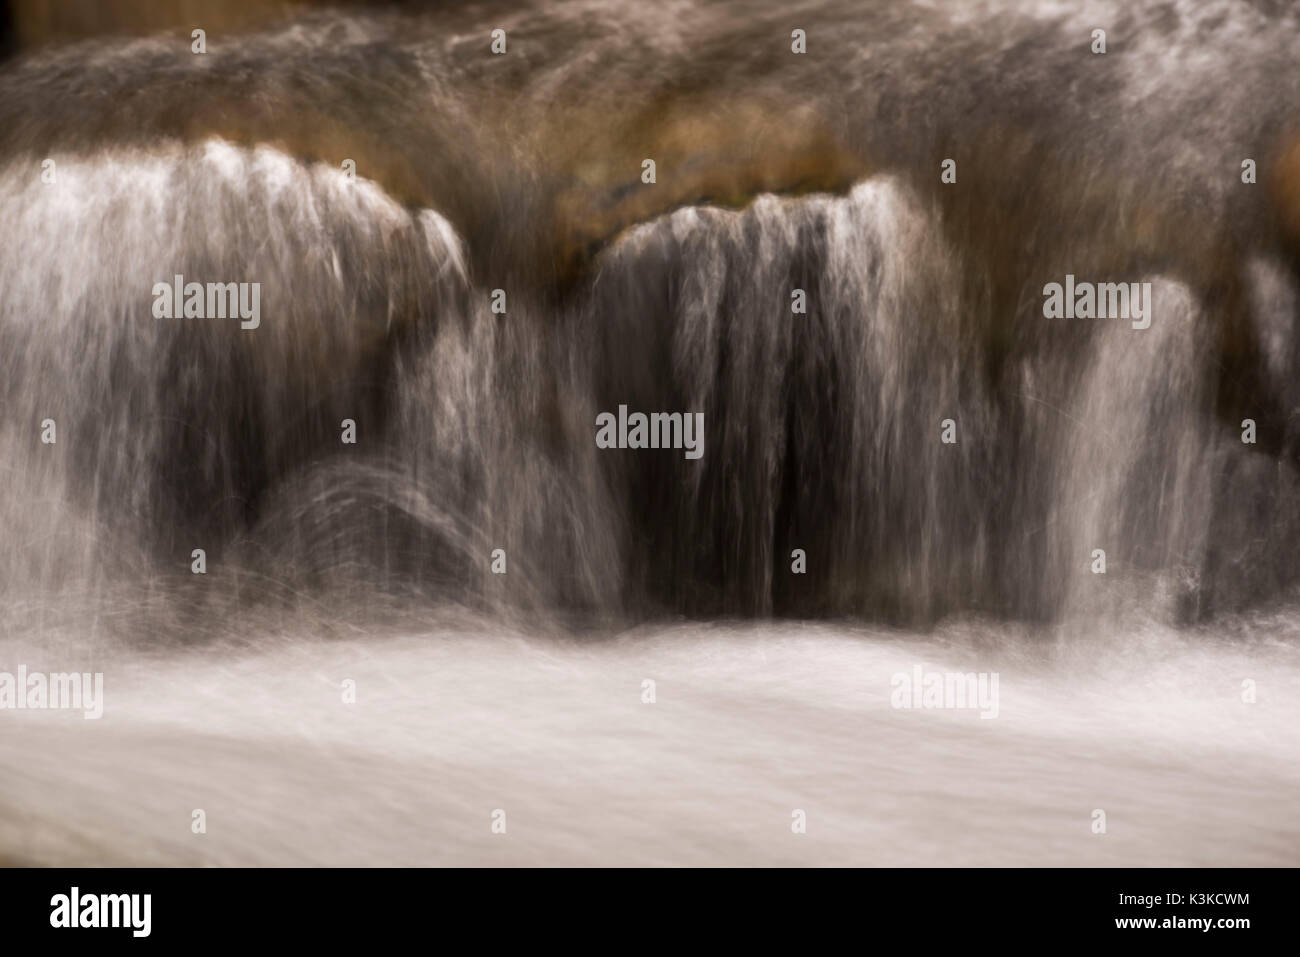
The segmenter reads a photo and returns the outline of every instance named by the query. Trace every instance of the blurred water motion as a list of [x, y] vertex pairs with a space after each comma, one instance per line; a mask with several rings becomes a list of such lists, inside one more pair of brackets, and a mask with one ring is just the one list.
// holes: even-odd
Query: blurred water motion
[[[1296, 338], [1300, 23], [1286, 6], [1261, 2], [1001, 3], [601, 3], [479, 4], [149, 10], [106, 5], [92, 18], [11, 2], [16, 51], [0, 65], [0, 460], [0, 665], [105, 672], [104, 721], [7, 712], [0, 723], [0, 860], [41, 863], [1297, 863], [1297, 579], [1300, 341]], [[1004, 675], [997, 721], [891, 710], [889, 676], [919, 663]], [[705, 455], [596, 448], [596, 415], [620, 407], [704, 412]], [[1044, 318], [1042, 287], [1064, 278], [1152, 284], [1153, 322]], [[204, 283], [259, 283], [262, 321], [154, 318], [154, 287], [179, 275]], [[506, 804], [520, 825], [507, 849], [491, 844], [486, 813]], [[198, 843], [188, 833], [190, 807], [205, 805], [224, 823]], [[790, 808], [810, 806], [809, 847], [788, 848]], [[1101, 806], [1119, 823], [1101, 840], [1088, 833], [1088, 812]], [[358, 704], [339, 705], [339, 682], [358, 680]], [[661, 686], [652, 708], [638, 699], [645, 677]], [[207, 53], [191, 53], [191, 27], [207, 29]]]

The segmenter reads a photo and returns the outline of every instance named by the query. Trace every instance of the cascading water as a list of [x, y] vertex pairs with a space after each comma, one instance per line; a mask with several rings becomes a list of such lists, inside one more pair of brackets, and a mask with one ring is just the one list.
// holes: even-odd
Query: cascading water
[[[24, 52], [0, 67], [0, 456], [0, 670], [103, 671], [104, 719], [32, 710], [0, 711], [0, 862], [1295, 863], [1300, 852], [1296, 533], [1300, 531], [1296, 237], [1288, 232], [1286, 142], [1298, 132], [1300, 26], [1288, 9], [1220, 0], [1206, 4], [817, 4], [797, 12], [677, 3], [650, 17], [614, 2], [556, 4], [503, 15], [471, 5], [430, 12], [308, 12], [285, 24], [213, 41], [205, 60], [172, 36]], [[891, 678], [915, 668], [1001, 675], [998, 714], [908, 712], [891, 699]], [[1150, 321], [1047, 317], [1043, 289], [1066, 278], [1151, 286]], [[703, 451], [599, 447], [596, 417], [619, 411], [704, 413]], [[160, 317], [157, 285], [258, 283], [260, 316]], [[505, 802], [521, 837], [497, 846], [478, 819]], [[790, 807], [811, 807], [809, 842], [788, 846]], [[197, 842], [187, 828], [198, 805], [223, 827]], [[477, 42], [499, 26], [514, 46], [497, 60]], [[1114, 50], [1094, 59], [1087, 40], [1096, 23], [1108, 28]], [[1103, 840], [1088, 829], [1094, 807], [1118, 823]], [[791, 55], [793, 25], [824, 52]], [[1242, 183], [1241, 156], [1259, 159], [1260, 183]], [[640, 180], [642, 155], [659, 157], [656, 183]]]

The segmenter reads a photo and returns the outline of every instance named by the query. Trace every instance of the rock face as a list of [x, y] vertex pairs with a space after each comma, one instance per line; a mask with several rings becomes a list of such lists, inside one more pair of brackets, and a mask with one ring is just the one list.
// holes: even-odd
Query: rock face
[[[574, 109], [554, 110], [540, 126], [549, 140], [540, 153], [556, 158], [559, 188], [554, 199], [554, 262], [565, 280], [579, 276], [594, 253], [625, 229], [683, 206], [707, 204], [735, 208], [745, 206], [760, 194], [842, 193], [868, 173], [866, 157], [848, 146], [827, 121], [806, 103], [764, 101], [699, 91], [625, 112], [611, 102], [604, 111], [584, 116]], [[655, 182], [644, 182], [643, 162], [654, 160]]]
[[[284, 17], [287, 8], [232, 5], [217, 6], [207, 54], [193, 54], [186, 27], [199, 21], [182, 8], [104, 5], [95, 16], [67, 18], [84, 34], [150, 33], [149, 40], [104, 39], [65, 56], [66, 73], [21, 58], [11, 69], [0, 140], [7, 150], [42, 156], [56, 150], [94, 151], [113, 144], [144, 145], [168, 138], [196, 144], [215, 137], [250, 148], [265, 144], [303, 161], [338, 166], [346, 159], [399, 203], [440, 211], [465, 239], [471, 260], [484, 272], [506, 268], [531, 284], [569, 286], [581, 278], [595, 253], [623, 229], [685, 204], [709, 202], [738, 208], [764, 192], [844, 191], [868, 170], [859, 144], [852, 143], [845, 125], [796, 95], [744, 93], [738, 80], [721, 82], [691, 58], [654, 62], [644, 75], [613, 75], [602, 85], [598, 63], [575, 76], [567, 62], [551, 59], [538, 71], [529, 61], [565, 39], [563, 22], [534, 24], [513, 54], [496, 58], [468, 38], [448, 41], [447, 29], [465, 27], [454, 15], [384, 15], [350, 20], [317, 15], [274, 29], [248, 32]], [[35, 2], [15, 9], [24, 50], [62, 36], [63, 12]], [[611, 29], [602, 63], [622, 52], [646, 61], [647, 51], [626, 49], [630, 38]], [[647, 158], [659, 169], [654, 185], [640, 181]], [[119, 104], [113, 112], [101, 109], [106, 98]]]
[[90, 38], [141, 35], [176, 29], [187, 37], [193, 28], [228, 32], [266, 26], [303, 9], [313, 0], [4, 0], [3, 7], [13, 34], [12, 45], [16, 52], [27, 52], [51, 45]]
[[1300, 251], [1300, 131], [1285, 138], [1274, 165], [1271, 184], [1279, 217]]

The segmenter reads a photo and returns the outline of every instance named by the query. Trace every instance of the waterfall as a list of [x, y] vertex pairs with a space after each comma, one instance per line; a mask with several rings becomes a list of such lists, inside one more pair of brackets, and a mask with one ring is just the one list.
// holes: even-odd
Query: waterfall
[[[103, 733], [0, 712], [0, 862], [479, 862], [489, 853], [460, 814], [508, 801], [548, 836], [501, 852], [511, 862], [807, 862], [763, 835], [808, 803], [825, 863], [960, 862], [1295, 863], [1300, 499], [1300, 87], [1298, 14], [1266, 0], [1055, 2], [670, 3], [650, 12], [618, 0], [288, 9], [216, 20], [200, 55], [172, 21], [103, 11], [67, 44], [35, 1], [7, 10], [19, 29], [0, 70], [0, 667], [106, 672]], [[1002, 676], [998, 720], [891, 704], [891, 680], [929, 671]], [[224, 817], [225, 836], [202, 844], [165, 830], [201, 799]], [[366, 811], [385, 801], [400, 815], [427, 802], [439, 821], [398, 838]], [[1076, 816], [1104, 806], [1125, 822], [1105, 848]], [[312, 806], [285, 837], [267, 831], [294, 802]], [[339, 688], [351, 680], [361, 695], [340, 713]]]
[[[1028, 343], [989, 376], [990, 341], [962, 280], [968, 265], [941, 230], [941, 212], [898, 178], [870, 176], [844, 197], [760, 198], [739, 212], [690, 206], [632, 229], [600, 255], [590, 291], [568, 303], [522, 288], [499, 315], [452, 225], [433, 211], [407, 212], [371, 184], [272, 151], [213, 141], [160, 153], [57, 158], [59, 188], [46, 186], [31, 161], [6, 168], [4, 215], [18, 237], [1, 258], [8, 409], [3, 437], [10, 464], [6, 590], [94, 588], [187, 571], [193, 547], [240, 573], [299, 591], [323, 582], [417, 591], [434, 600], [575, 614], [800, 614], [919, 621], [969, 611], [1054, 620], [1101, 597], [1174, 602], [1169, 613], [1189, 621], [1208, 608], [1208, 537], [1237, 428], [1216, 418], [1215, 326], [1187, 284], [1155, 276], [1154, 319], [1144, 330], [1122, 321], [1020, 316]], [[703, 411], [708, 449], [701, 459], [596, 447], [595, 415], [620, 406]], [[254, 330], [231, 318], [158, 318], [153, 284], [179, 277], [257, 277], [267, 318]], [[1281, 388], [1285, 331], [1260, 329], [1273, 342], [1267, 362]], [[498, 547], [515, 566], [509, 588], [483, 569]], [[1277, 569], [1290, 566], [1281, 542], [1256, 559]], [[1088, 573], [1094, 548], [1106, 551], [1106, 577]], [[814, 569], [802, 578], [791, 572], [796, 549]], [[363, 436], [353, 445], [339, 439], [349, 419]], [[40, 442], [44, 420], [56, 423], [56, 442]], [[1276, 460], [1287, 490], [1294, 466]]]

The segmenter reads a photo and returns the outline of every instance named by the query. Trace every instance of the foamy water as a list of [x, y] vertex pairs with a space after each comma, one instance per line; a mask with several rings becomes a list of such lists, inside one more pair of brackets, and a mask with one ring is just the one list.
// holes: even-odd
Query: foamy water
[[[346, 640], [276, 640], [257, 652], [204, 650], [165, 656], [124, 655], [105, 672], [105, 717], [91, 722], [72, 712], [13, 712], [0, 725], [0, 857], [12, 863], [379, 864], [1293, 865], [1300, 862], [1300, 694], [1300, 661], [1275, 622], [1256, 625], [1250, 644], [1158, 630], [1115, 636], [1084, 653], [988, 625], [953, 625], [932, 636], [808, 625], [688, 625], [646, 629], [586, 642], [464, 630]], [[976, 711], [895, 709], [890, 705], [891, 677], [919, 665], [938, 671], [996, 671], [1000, 674], [999, 716], [982, 720]], [[1257, 703], [1241, 701], [1241, 681], [1258, 679]], [[207, 812], [206, 834], [189, 830], [195, 807]], [[356, 704], [342, 703], [341, 682], [356, 681]], [[806, 812], [807, 834], [790, 831], [795, 809]], [[1091, 833], [1095, 809], [1106, 812], [1107, 834]], [[490, 831], [496, 809], [506, 811], [506, 834]], [[646, 678], [655, 681], [655, 703], [641, 702]]]

